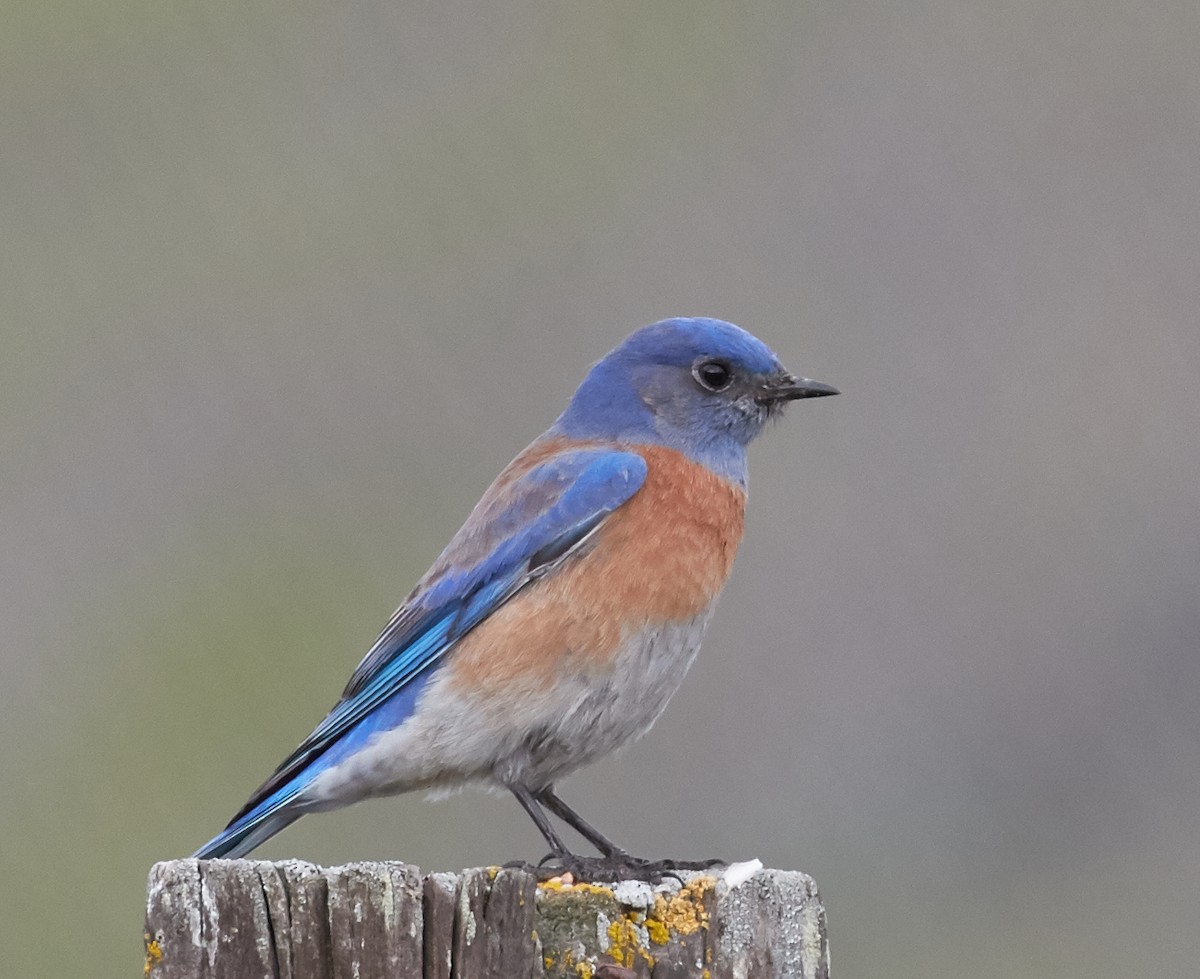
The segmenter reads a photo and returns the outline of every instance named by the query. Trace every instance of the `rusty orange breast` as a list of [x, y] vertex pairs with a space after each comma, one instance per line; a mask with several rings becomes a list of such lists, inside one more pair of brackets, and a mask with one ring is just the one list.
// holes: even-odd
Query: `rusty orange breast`
[[745, 491], [668, 447], [638, 445], [622, 448], [640, 453], [649, 465], [646, 480], [640, 490], [604, 523], [591, 543], [551, 575], [535, 583], [490, 616], [458, 644], [452, 655], [453, 685], [463, 690], [521, 680], [549, 683], [558, 669], [604, 669], [629, 635], [657, 623], [680, 622], [702, 614], [716, 598], [729, 575], [744, 526]]

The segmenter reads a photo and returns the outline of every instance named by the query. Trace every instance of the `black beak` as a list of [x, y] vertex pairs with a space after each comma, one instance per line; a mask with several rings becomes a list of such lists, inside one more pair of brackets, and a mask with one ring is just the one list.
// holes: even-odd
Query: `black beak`
[[821, 397], [840, 394], [838, 389], [818, 381], [786, 374], [773, 379], [763, 386], [756, 397], [758, 403], [767, 405], [799, 399]]

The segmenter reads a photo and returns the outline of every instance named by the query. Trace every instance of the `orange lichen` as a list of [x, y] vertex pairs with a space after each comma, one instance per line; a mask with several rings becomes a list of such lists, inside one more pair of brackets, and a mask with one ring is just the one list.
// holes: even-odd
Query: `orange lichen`
[[163, 959], [163, 952], [160, 944], [158, 940], [150, 937], [148, 934], [144, 936], [145, 948], [144, 976], [149, 977], [153, 969]]

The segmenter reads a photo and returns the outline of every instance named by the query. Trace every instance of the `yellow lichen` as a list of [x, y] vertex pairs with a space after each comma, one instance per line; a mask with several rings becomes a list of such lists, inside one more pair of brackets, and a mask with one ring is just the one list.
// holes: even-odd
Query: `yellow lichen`
[[669, 897], [662, 894], [656, 895], [654, 909], [650, 917], [661, 923], [669, 932], [683, 936], [689, 935], [701, 928], [707, 929], [710, 917], [704, 907], [704, 895], [715, 886], [715, 879], [707, 876], [693, 879], [677, 893]]
[[538, 883], [537, 887], [541, 890], [556, 893], [589, 894], [609, 898], [614, 896], [611, 888], [585, 882], [573, 882], [559, 877], [555, 877]]
[[670, 938], [670, 931], [662, 921], [655, 918], [646, 918], [645, 925], [650, 939], [654, 944], [663, 945], [667, 944]]
[[[563, 955], [561, 962], [561, 967], [557, 974], [562, 975], [572, 970], [581, 979], [594, 979], [594, 966], [587, 960], [576, 962], [573, 951], [567, 950]], [[543, 964], [545, 971], [550, 972], [558, 963], [553, 955], [547, 954], [543, 956]]]
[[148, 977], [151, 973], [153, 969], [163, 958], [163, 953], [159, 942], [147, 935], [145, 937], [145, 953], [144, 976]]
[[[710, 916], [704, 904], [717, 884], [712, 876], [697, 877], [672, 894], [657, 893], [652, 908], [647, 912], [640, 908], [622, 907], [609, 887], [574, 880], [569, 874], [538, 883], [538, 895], [547, 901], [542, 910], [561, 909], [552, 913], [560, 914], [572, 908], [571, 900], [580, 900], [590, 913], [596, 900], [609, 918], [603, 937], [607, 938], [606, 958], [627, 970], [643, 963], [653, 969], [658, 956], [650, 951], [669, 945], [674, 937], [685, 937], [710, 927]], [[597, 962], [590, 956], [578, 959], [570, 952], [556, 952], [544, 954], [543, 963], [547, 973], [579, 979], [594, 979]], [[709, 969], [705, 967], [706, 979], [712, 979]], [[710, 955], [703, 964], [711, 967]]]
[[610, 922], [607, 932], [610, 943], [608, 953], [618, 965], [632, 969], [637, 956], [641, 958], [652, 968], [656, 960], [649, 954], [642, 941], [642, 937], [633, 915], [627, 915]]

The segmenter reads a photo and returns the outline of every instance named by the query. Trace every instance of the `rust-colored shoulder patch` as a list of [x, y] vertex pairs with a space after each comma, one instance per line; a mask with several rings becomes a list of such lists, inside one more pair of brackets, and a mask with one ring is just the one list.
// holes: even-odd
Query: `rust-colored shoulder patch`
[[[495, 517], [511, 503], [514, 484], [539, 465], [560, 452], [581, 446], [562, 437], [537, 439], [511, 461], [487, 489], [458, 532], [413, 591], [413, 595], [433, 583], [454, 568], [466, 567], [480, 560], [498, 545]], [[546, 493], [557, 492], [551, 487], [546, 487]]]
[[728, 577], [744, 527], [745, 491], [671, 449], [655, 446], [634, 446], [649, 464], [646, 482], [636, 494], [605, 521], [587, 550], [501, 607], [462, 640], [451, 655], [450, 669], [454, 684], [465, 690], [508, 681], [549, 682], [567, 657], [575, 669], [604, 669], [628, 635], [657, 623], [680, 622], [701, 614], [715, 599]]

